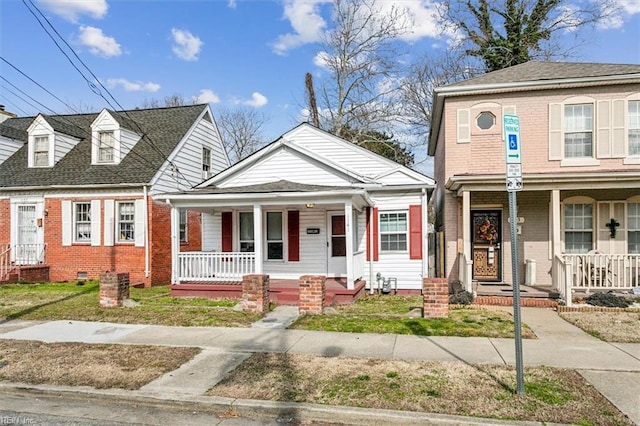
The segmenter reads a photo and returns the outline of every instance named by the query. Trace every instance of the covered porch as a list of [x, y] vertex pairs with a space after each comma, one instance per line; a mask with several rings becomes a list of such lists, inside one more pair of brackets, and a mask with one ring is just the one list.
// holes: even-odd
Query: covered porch
[[[539, 174], [525, 175], [523, 190], [517, 193], [518, 264], [520, 269], [520, 285], [549, 289], [570, 306], [574, 297], [598, 291], [615, 291], [619, 293], [635, 293], [639, 292], [640, 220], [640, 178], [633, 173], [612, 172], [584, 174], [576, 173]], [[451, 179], [447, 187], [454, 192], [460, 208], [461, 215], [456, 232], [460, 242], [455, 259], [454, 271], [464, 288], [472, 292], [476, 285], [509, 285], [512, 279], [509, 213], [504, 175], [490, 177], [459, 176]], [[483, 232], [487, 219], [496, 237], [487, 237]], [[500, 279], [487, 280], [488, 272], [495, 272]]]
[[[372, 203], [365, 189], [346, 187], [330, 187], [280, 181], [266, 184], [227, 188], [206, 188], [178, 194], [166, 194], [166, 200], [171, 206], [172, 278], [171, 282], [173, 294], [193, 295], [198, 290], [202, 295], [234, 293], [246, 274], [266, 274], [283, 295], [303, 275], [322, 275], [327, 277], [327, 291], [337, 294], [345, 293], [352, 297], [364, 288], [364, 282], [369, 281], [365, 271], [367, 246], [366, 241], [367, 224], [372, 213]], [[202, 218], [202, 251], [181, 251], [180, 236], [184, 234], [181, 211], [199, 211]]]

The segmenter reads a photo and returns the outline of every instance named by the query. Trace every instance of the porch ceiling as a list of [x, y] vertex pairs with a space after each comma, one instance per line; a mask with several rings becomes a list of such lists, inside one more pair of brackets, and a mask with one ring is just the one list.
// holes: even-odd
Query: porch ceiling
[[[523, 191], [575, 190], [590, 189], [615, 189], [636, 188], [640, 187], [640, 175], [637, 171], [625, 172], [612, 170], [596, 172], [576, 173], [557, 173], [523, 174]], [[449, 178], [445, 186], [446, 189], [455, 192], [459, 196], [463, 191], [478, 192], [506, 191], [506, 174], [495, 174], [493, 175], [455, 175]]]

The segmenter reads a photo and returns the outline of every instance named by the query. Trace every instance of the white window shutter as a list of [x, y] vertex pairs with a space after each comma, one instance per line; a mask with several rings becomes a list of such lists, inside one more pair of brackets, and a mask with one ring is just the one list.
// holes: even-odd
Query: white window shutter
[[100, 200], [91, 200], [91, 246], [100, 246], [101, 242], [101, 204]]
[[471, 139], [470, 130], [470, 109], [459, 109], [457, 112], [457, 143], [469, 143]]
[[618, 158], [626, 156], [627, 149], [626, 148], [625, 120], [626, 110], [625, 112], [625, 102], [622, 98], [618, 100], [613, 100], [612, 103], [612, 157]]
[[562, 129], [562, 111], [563, 105], [559, 103], [549, 103], [549, 160], [562, 160], [564, 152], [564, 145]]
[[146, 223], [144, 199], [139, 199], [135, 201], [134, 237], [135, 239], [135, 246], [139, 247], [143, 247], [145, 244], [145, 223]]
[[115, 236], [114, 220], [115, 204], [114, 200], [104, 200], [104, 246], [114, 246], [114, 234]]
[[610, 105], [610, 100], [602, 100], [597, 103], [596, 117], [597, 129], [596, 138], [597, 154], [597, 158], [611, 158], [611, 128]]
[[62, 246], [72, 246], [73, 224], [73, 216], [72, 205], [71, 201], [63, 200], [61, 203], [62, 227]]

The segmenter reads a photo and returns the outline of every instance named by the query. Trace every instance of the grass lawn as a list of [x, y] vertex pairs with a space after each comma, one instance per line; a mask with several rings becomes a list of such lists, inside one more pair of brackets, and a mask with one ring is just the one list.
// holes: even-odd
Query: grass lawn
[[558, 314], [564, 319], [582, 329], [593, 336], [607, 342], [628, 343], [640, 343], [640, 310], [633, 312], [616, 311], [600, 312], [591, 312], [583, 311], [563, 312]]
[[629, 425], [633, 423], [574, 371], [544, 367], [526, 368], [524, 379], [525, 396], [516, 395], [516, 373], [514, 368], [502, 365], [470, 365], [463, 363], [389, 360], [316, 356], [257, 352], [206, 393], [211, 396], [299, 402], [460, 415], [516, 420], [586, 425]]
[[[370, 333], [385, 333], [427, 336], [455, 336], [468, 337], [472, 336], [483, 337], [509, 338], [514, 336], [514, 325], [512, 315], [505, 311], [480, 309], [476, 307], [467, 307], [450, 309], [448, 318], [426, 319], [419, 317], [419, 310], [422, 306], [422, 297], [418, 296], [366, 295], [353, 304], [338, 306], [329, 310], [330, 314], [300, 317], [290, 328], [324, 331]], [[534, 333], [524, 324], [522, 330], [522, 338], [535, 338]]]
[[122, 308], [104, 308], [99, 306], [99, 284], [96, 280], [87, 282], [31, 284], [6, 284], [0, 286], [0, 318], [30, 320], [70, 320], [184, 326], [224, 326], [247, 327], [253, 322], [259, 319], [259, 315], [239, 312], [232, 309], [239, 301], [230, 299], [216, 300], [201, 298], [172, 298], [168, 286], [145, 288], [130, 288], [130, 299], [137, 302], [138, 306]]

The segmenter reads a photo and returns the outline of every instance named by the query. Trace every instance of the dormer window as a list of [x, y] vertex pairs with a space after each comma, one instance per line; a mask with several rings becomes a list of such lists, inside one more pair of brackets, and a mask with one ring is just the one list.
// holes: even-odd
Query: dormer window
[[98, 163], [115, 163], [115, 140], [113, 131], [103, 131], [98, 133], [99, 137], [98, 146]]
[[34, 136], [33, 160], [34, 167], [46, 167], [50, 166], [50, 140], [48, 134], [43, 136]]

